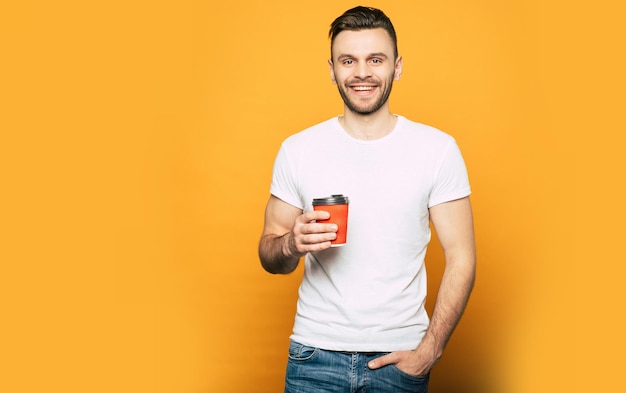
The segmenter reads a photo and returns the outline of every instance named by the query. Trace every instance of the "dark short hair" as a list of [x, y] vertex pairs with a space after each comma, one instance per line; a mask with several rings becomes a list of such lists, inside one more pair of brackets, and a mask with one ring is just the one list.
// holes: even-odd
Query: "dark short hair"
[[331, 52], [332, 46], [337, 35], [344, 30], [356, 31], [369, 29], [382, 28], [387, 31], [393, 41], [394, 49], [394, 56], [398, 58], [397, 39], [395, 30], [391, 21], [381, 10], [371, 7], [358, 6], [347, 11], [332, 22], [329, 32], [329, 37], [331, 41]]

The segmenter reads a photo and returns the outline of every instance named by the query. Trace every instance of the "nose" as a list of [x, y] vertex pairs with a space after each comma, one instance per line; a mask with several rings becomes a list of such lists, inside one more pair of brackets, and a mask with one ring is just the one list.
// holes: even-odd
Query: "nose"
[[359, 62], [355, 68], [354, 75], [358, 78], [363, 79], [367, 78], [371, 76], [371, 71], [369, 65], [365, 62]]

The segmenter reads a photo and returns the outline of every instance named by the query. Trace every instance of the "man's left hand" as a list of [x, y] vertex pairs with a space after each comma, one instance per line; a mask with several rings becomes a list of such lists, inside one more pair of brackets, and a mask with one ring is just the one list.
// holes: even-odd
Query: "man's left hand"
[[416, 350], [402, 351], [396, 351], [368, 362], [368, 367], [371, 369], [377, 369], [387, 365], [393, 364], [402, 371], [411, 375], [419, 376], [427, 374], [437, 362], [439, 358], [435, 351], [428, 349], [425, 345], [420, 345]]

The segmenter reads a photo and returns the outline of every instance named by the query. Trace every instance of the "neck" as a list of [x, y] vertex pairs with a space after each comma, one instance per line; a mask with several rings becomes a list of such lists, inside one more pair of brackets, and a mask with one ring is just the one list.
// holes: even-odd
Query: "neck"
[[366, 115], [360, 115], [348, 110], [344, 111], [344, 115], [339, 117], [339, 122], [346, 132], [355, 139], [366, 140], [373, 140], [382, 138], [391, 132], [394, 128], [397, 122], [397, 117], [387, 110], [380, 110], [374, 113]]

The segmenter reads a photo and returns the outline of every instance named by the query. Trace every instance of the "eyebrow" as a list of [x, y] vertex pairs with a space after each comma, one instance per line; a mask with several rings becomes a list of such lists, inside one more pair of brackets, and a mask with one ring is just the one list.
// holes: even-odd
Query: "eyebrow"
[[[388, 57], [385, 53], [381, 52], [375, 52], [377, 53], [372, 53], [367, 56], [368, 58], [375, 57], [381, 57], [387, 59]], [[353, 55], [347, 54], [343, 54], [337, 57], [339, 58], [336, 59], [340, 60], [348, 58], [352, 58], [356, 57]]]

